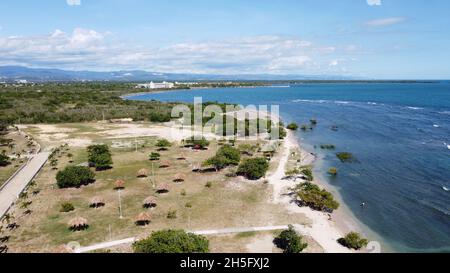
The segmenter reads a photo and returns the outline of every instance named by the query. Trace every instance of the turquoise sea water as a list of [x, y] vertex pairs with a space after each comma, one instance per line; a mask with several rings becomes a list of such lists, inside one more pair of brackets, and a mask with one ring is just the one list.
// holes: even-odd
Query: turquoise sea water
[[[310, 118], [316, 118], [320, 124], [311, 132], [298, 132], [297, 136], [307, 143], [311, 150], [323, 158], [318, 171], [325, 172], [330, 165], [339, 168], [339, 175], [335, 178], [327, 177], [326, 182], [338, 190], [343, 200], [360, 222], [368, 226], [389, 244], [393, 250], [401, 252], [429, 251], [450, 252], [450, 192], [443, 187], [450, 189], [450, 145], [450, 113], [450, 82], [443, 81], [431, 83], [391, 83], [305, 84], [294, 85], [289, 88], [271, 87], [220, 89], [208, 89], [137, 95], [127, 99], [193, 102], [195, 96], [203, 97], [203, 101], [214, 101], [246, 104], [280, 105], [280, 112], [286, 122], [294, 121], [300, 124], [307, 124]], [[340, 163], [334, 154], [341, 151], [352, 152], [357, 159], [355, 163]], [[321, 144], [333, 144], [337, 147], [336, 151], [323, 151], [318, 148]], [[367, 204], [365, 208], [360, 207], [361, 201]], [[332, 126], [337, 126], [338, 130], [331, 130]]]

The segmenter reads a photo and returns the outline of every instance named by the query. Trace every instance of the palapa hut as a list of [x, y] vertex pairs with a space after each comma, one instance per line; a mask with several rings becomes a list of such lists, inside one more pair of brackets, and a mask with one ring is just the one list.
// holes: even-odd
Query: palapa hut
[[72, 219], [68, 224], [69, 228], [73, 231], [79, 231], [87, 229], [89, 227], [88, 222], [85, 218], [79, 217]]
[[149, 170], [148, 170], [144, 168], [140, 170], [139, 169], [137, 176], [139, 178], [144, 178], [148, 177], [149, 173]]
[[139, 226], [144, 226], [149, 224], [151, 220], [151, 216], [147, 213], [143, 212], [144, 213], [140, 213], [136, 218], [135, 224]]
[[163, 183], [159, 185], [158, 186], [156, 190], [157, 193], [162, 194], [167, 193], [169, 192], [169, 188], [167, 184]]
[[179, 173], [175, 175], [174, 178], [173, 182], [180, 183], [184, 182], [186, 180], [186, 176], [183, 174]]
[[90, 202], [90, 207], [93, 208], [99, 208], [105, 206], [105, 202], [102, 198], [98, 197], [94, 197]]
[[123, 180], [118, 180], [116, 181], [115, 181], [114, 185], [114, 189], [117, 190], [121, 190], [125, 189], [125, 181]]
[[143, 207], [147, 209], [156, 207], [157, 205], [157, 199], [155, 197], [151, 196], [147, 198], [143, 201]]
[[163, 161], [161, 162], [159, 167], [162, 168], [167, 168], [171, 166], [171, 163], [168, 161]]

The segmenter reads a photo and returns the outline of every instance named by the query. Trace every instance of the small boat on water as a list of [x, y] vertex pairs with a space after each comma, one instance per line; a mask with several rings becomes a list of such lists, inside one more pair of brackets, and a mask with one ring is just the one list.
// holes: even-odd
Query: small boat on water
[[442, 186], [443, 190], [448, 192], [449, 190], [450, 192], [450, 189], [444, 186], [443, 187]]

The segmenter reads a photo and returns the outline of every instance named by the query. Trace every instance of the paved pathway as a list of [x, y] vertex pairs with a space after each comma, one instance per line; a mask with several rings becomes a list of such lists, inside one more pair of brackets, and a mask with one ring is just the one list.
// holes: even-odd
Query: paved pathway
[[[227, 234], [248, 232], [252, 232], [259, 231], [257, 232], [266, 231], [282, 230], [289, 228], [286, 226], [268, 226], [264, 227], [252, 227], [236, 228], [232, 228], [212, 230], [194, 231], [189, 231], [198, 235], [210, 235]], [[74, 252], [77, 253], [84, 253], [102, 249], [113, 247], [121, 245], [131, 244], [135, 242], [137, 238], [133, 237], [126, 239], [108, 242], [101, 243], [86, 247], [77, 247], [76, 243], [69, 243], [68, 247], [69, 246], [75, 247]]]
[[50, 152], [43, 152], [36, 155], [19, 171], [7, 182], [3, 185], [0, 191], [0, 217], [7, 213], [9, 209], [18, 198], [20, 194], [32, 180], [41, 169], [48, 159]]

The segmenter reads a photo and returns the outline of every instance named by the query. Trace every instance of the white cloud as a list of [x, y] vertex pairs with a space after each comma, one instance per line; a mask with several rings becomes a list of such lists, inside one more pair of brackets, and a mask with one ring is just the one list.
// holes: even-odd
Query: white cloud
[[215, 73], [225, 74], [240, 73], [320, 73], [320, 67], [329, 67], [331, 60], [338, 60], [336, 47], [328, 45], [319, 45], [312, 42], [297, 38], [274, 36], [262, 36], [213, 41], [177, 43], [157, 48], [151, 48], [127, 44], [117, 40], [114, 35], [76, 27], [70, 34], [58, 29], [47, 35], [27, 37], [0, 37], [0, 65], [23, 65], [35, 67], [50, 67], [70, 69], [112, 70], [119, 69], [141, 69], [162, 72]]
[[81, 4], [81, 0], [66, 0], [66, 3], [70, 6], [80, 6]]
[[372, 20], [365, 22], [366, 25], [372, 27], [381, 27], [393, 25], [401, 23], [407, 20], [406, 19], [405, 17], [391, 17], [389, 18], [383, 18]]
[[378, 6], [382, 5], [382, 1], [380, 0], [367, 0], [367, 4], [370, 6]]

